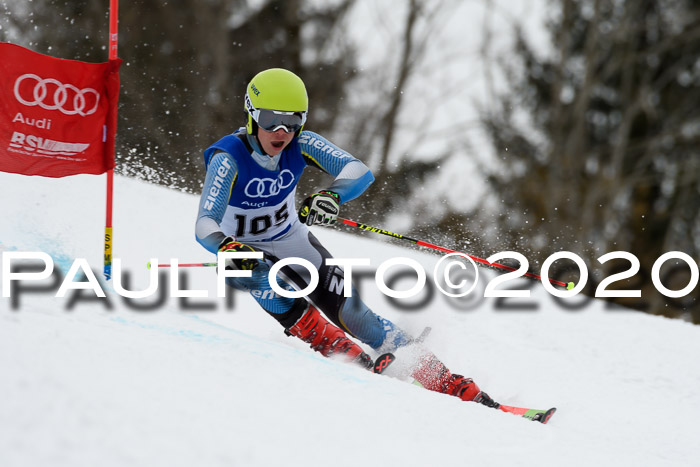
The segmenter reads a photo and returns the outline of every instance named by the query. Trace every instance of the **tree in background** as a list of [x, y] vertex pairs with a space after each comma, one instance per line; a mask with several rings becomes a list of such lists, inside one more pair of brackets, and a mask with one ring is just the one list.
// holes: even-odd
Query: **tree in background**
[[[656, 313], [675, 317], [680, 309], [691, 314], [694, 322], [700, 322], [698, 290], [675, 307], [668, 307], [668, 299], [656, 293], [650, 281], [652, 265], [661, 254], [677, 249], [697, 258], [700, 254], [700, 160], [697, 147], [700, 142], [700, 14], [696, 2], [683, 0], [642, 0], [631, 2], [608, 0], [560, 0], [548, 25], [553, 51], [543, 56], [532, 49], [522, 31], [518, 29], [515, 51], [502, 62], [511, 88], [500, 95], [499, 106], [483, 111], [483, 119], [494, 147], [502, 159], [498, 170], [489, 174], [490, 183], [503, 208], [497, 220], [510, 248], [528, 251], [530, 258], [541, 261], [556, 250], [572, 250], [586, 258], [591, 270], [600, 268], [596, 258], [607, 252], [622, 250], [632, 252], [640, 259], [642, 268], [633, 282], [619, 282], [618, 287], [642, 289], [643, 301], [620, 301]], [[662, 273], [668, 288], [681, 289], [688, 283], [689, 273], [686, 265], [669, 263]], [[626, 269], [630, 266], [619, 260], [605, 274]]]
[[[244, 124], [243, 95], [248, 82], [258, 71], [273, 67], [285, 67], [299, 74], [307, 84], [312, 104], [309, 126], [322, 132], [333, 126], [338, 103], [343, 99], [346, 83], [353, 78], [354, 52], [349, 45], [331, 34], [351, 4], [347, 0], [322, 3], [300, 0], [270, 0], [262, 2], [181, 0], [170, 2], [151, 0], [135, 0], [121, 5], [119, 17], [119, 55], [125, 60], [120, 72], [122, 85], [117, 142], [117, 172], [192, 192], [199, 191], [203, 177], [201, 152], [212, 142]], [[107, 60], [108, 2], [35, 0], [29, 2], [3, 3], [0, 40], [11, 41], [57, 57], [89, 61]]]
[[[700, 162], [694, 153], [700, 128], [696, 103], [700, 78], [700, 23], [691, 0], [557, 0], [548, 27], [551, 39], [550, 54], [534, 49], [522, 29], [516, 28], [515, 49], [501, 61], [509, 85], [492, 106], [484, 107], [482, 121], [500, 161], [497, 168], [483, 167], [497, 208], [462, 212], [427, 192], [426, 183], [441, 176], [441, 165], [452, 154], [450, 143], [431, 154], [413, 148], [419, 138], [436, 138], [425, 128], [436, 111], [431, 105], [407, 117], [407, 110], [418, 96], [410, 94], [411, 85], [424, 80], [434, 38], [460, 3], [456, 0], [406, 1], [392, 7], [392, 18], [401, 23], [395, 44], [377, 44], [387, 58], [377, 69], [363, 70], [363, 94], [371, 91], [376, 99], [349, 99], [357, 76], [357, 53], [344, 23], [353, 1], [271, 0], [252, 2], [242, 0], [172, 1], [134, 0], [120, 10], [120, 56], [124, 58], [117, 151], [119, 173], [196, 193], [202, 184], [201, 150], [243, 123], [243, 92], [248, 81], [257, 71], [274, 66], [289, 68], [305, 79], [310, 95], [310, 117], [307, 128], [323, 133], [369, 163], [377, 179], [365, 197], [344, 207], [344, 216], [382, 225], [390, 214], [400, 212], [413, 223], [407, 234], [485, 257], [509, 248], [526, 254], [534, 268], [555, 250], [573, 250], [585, 258], [591, 269], [600, 269], [595, 258], [610, 251], [628, 250], [640, 257], [642, 268], [635, 283], [619, 283], [626, 288], [641, 288], [645, 303], [624, 301], [656, 313], [675, 315], [678, 308], [692, 311], [694, 321], [700, 322], [697, 298], [685, 297], [679, 307], [667, 307], [668, 299], [655, 293], [649, 280], [652, 263], [665, 251], [680, 250], [697, 256], [700, 249], [700, 220], [696, 214], [700, 196]], [[106, 61], [107, 17], [106, 2], [34, 0], [0, 4], [0, 38], [60, 57], [92, 61]], [[687, 283], [687, 266], [669, 264], [663, 272], [668, 287], [680, 289]], [[299, 196], [324, 187], [323, 175], [306, 177]], [[428, 67], [439, 74], [446, 63], [433, 63]], [[622, 261], [604, 266], [625, 269]], [[484, 49], [493, 36], [484, 33]], [[463, 139], [452, 145], [464, 151]]]
[[[364, 223], [383, 223], [391, 213], [400, 212], [412, 217], [420, 217], [422, 212], [429, 208], [428, 200], [421, 192], [426, 181], [435, 176], [447, 156], [446, 152], [426, 155], [416, 153], [413, 144], [420, 138], [430, 137], [424, 125], [434, 115], [435, 109], [425, 109], [419, 114], [411, 116], [408, 124], [401, 118], [406, 111], [406, 104], [417, 97], [407, 92], [412, 79], [424, 80], [420, 68], [429, 54], [433, 34], [442, 27], [452, 8], [456, 4], [455, 0], [443, 0], [429, 1], [409, 0], [401, 3], [399, 11], [395, 13], [399, 18], [398, 47], [394, 48], [387, 44], [383, 47], [386, 59], [381, 70], [371, 70], [372, 76], [365, 86], [370, 87], [376, 98], [368, 102], [362, 101], [353, 108], [352, 121], [347, 122], [348, 148], [360, 157], [369, 161], [376, 180], [359, 202], [344, 206], [344, 214], [351, 218], [360, 216]], [[397, 134], [403, 125], [409, 128], [413, 134], [410, 141], [397, 142]]]

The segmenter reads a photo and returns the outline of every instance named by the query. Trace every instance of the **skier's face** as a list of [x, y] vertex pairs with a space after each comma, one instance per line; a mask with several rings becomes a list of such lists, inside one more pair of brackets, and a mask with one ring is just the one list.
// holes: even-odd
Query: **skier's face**
[[259, 127], [258, 132], [258, 139], [263, 150], [266, 153], [271, 156], [275, 156], [281, 152], [292, 140], [294, 137], [294, 133], [287, 133], [284, 129], [280, 128], [275, 131], [271, 132], [266, 131]]

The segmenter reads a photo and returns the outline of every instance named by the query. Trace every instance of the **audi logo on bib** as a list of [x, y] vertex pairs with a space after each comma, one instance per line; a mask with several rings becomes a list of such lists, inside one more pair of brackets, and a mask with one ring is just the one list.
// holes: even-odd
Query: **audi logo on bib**
[[244, 190], [245, 195], [251, 198], [266, 198], [278, 195], [282, 190], [291, 186], [295, 180], [293, 173], [287, 169], [283, 169], [276, 179], [268, 178], [254, 178], [249, 181]]
[[0, 171], [32, 175], [59, 177], [77, 174], [100, 174], [114, 167], [114, 152], [119, 84], [118, 71], [121, 59], [102, 63], [89, 63], [55, 58], [37, 53], [14, 44], [0, 43]]
[[76, 115], [87, 116], [95, 113], [99, 105], [100, 95], [95, 89], [89, 88], [80, 89], [70, 84], [65, 84], [53, 78], [44, 79], [34, 74], [22, 74], [14, 83], [14, 95], [18, 102], [27, 106], [38, 106], [47, 110], [58, 110], [66, 115]]

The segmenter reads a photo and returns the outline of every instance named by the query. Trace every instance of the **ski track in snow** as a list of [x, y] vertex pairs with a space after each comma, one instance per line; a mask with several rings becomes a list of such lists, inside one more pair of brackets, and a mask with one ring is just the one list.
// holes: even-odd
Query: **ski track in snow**
[[[135, 311], [109, 290], [110, 310], [102, 300], [78, 300], [69, 311], [68, 299], [54, 298], [52, 293], [23, 293], [17, 310], [8, 298], [0, 298], [0, 466], [238, 465], [242, 466], [377, 465], [444, 465], [455, 462], [481, 466], [544, 465], [697, 465], [696, 428], [700, 410], [700, 375], [694, 360], [700, 353], [700, 327], [629, 311], [610, 311], [597, 301], [577, 312], [561, 310], [540, 286], [532, 289], [537, 311], [495, 311], [492, 301], [484, 300], [471, 311], [455, 311], [437, 296], [423, 311], [408, 313], [391, 308], [369, 280], [362, 283], [362, 298], [378, 312], [416, 334], [427, 324], [434, 328], [426, 343], [454, 371], [471, 377], [500, 403], [559, 410], [547, 426], [424, 390], [409, 384], [319, 356], [297, 340], [289, 337], [244, 294], [235, 294], [233, 310], [226, 309], [216, 295], [215, 272], [211, 269], [187, 270], [188, 288], [209, 290], [210, 299], [190, 299], [188, 308], [174, 298], [154, 311]], [[73, 258], [86, 257], [97, 274], [101, 271], [104, 177], [81, 176], [58, 180], [0, 174], [4, 202], [0, 208], [0, 251], [46, 251], [65, 275]], [[193, 227], [198, 198], [118, 176], [115, 182], [115, 252], [132, 276], [133, 289], [144, 288], [149, 275], [144, 265], [152, 258], [203, 261], [212, 257], [194, 241]], [[430, 271], [439, 257], [390, 245], [378, 238], [360, 238], [336, 229], [314, 228], [314, 232], [337, 257], [371, 257], [373, 267], [394, 256], [413, 257]], [[209, 305], [213, 311], [191, 311], [192, 304]]]

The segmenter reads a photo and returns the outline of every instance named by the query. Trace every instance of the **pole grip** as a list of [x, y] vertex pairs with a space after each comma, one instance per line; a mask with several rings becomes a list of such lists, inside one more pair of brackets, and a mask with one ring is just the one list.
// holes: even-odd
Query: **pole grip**
[[[177, 267], [214, 267], [218, 266], [218, 262], [203, 262], [201, 263], [181, 263], [177, 264]], [[161, 264], [157, 264], [153, 265], [149, 261], [146, 266], [150, 271], [153, 267], [158, 268], [165, 268], [172, 267], [172, 265], [167, 263]]]

